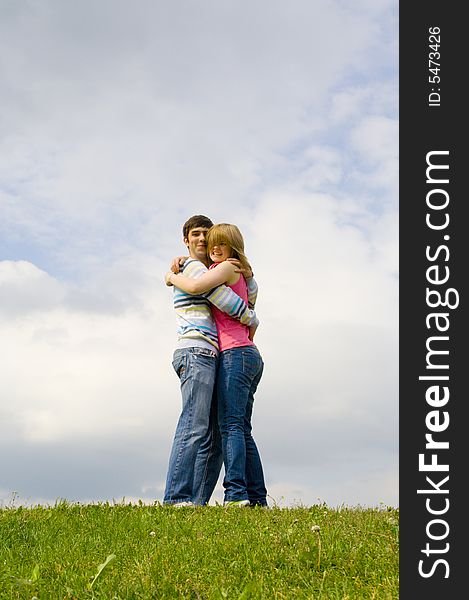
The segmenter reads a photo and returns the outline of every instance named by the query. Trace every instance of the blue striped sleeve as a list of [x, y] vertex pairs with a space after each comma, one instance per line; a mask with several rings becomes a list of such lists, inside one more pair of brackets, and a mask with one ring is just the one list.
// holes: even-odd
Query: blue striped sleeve
[[255, 277], [252, 277], [246, 280], [248, 297], [248, 302], [249, 308], [254, 309], [257, 298], [258, 292], [258, 287], [257, 283], [254, 278]]
[[208, 300], [221, 311], [238, 320], [243, 324], [249, 326], [260, 323], [259, 322], [254, 310], [250, 309], [246, 303], [230, 288], [225, 285], [221, 285], [206, 294]]

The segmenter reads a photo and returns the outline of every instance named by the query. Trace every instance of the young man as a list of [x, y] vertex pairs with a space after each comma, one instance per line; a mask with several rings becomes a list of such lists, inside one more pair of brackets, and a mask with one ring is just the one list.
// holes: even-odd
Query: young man
[[[208, 503], [219, 476], [222, 463], [221, 439], [218, 427], [217, 402], [212, 400], [216, 374], [218, 351], [218, 339], [216, 326], [210, 310], [210, 303], [247, 326], [259, 324], [253, 308], [257, 294], [257, 286], [250, 272], [245, 274], [248, 284], [249, 306], [229, 287], [222, 285], [202, 295], [189, 295], [174, 287], [174, 303], [178, 324], [178, 342], [173, 358], [173, 366], [180, 380], [182, 399], [182, 409], [176, 429], [169, 461], [164, 498], [164, 503], [179, 506]], [[204, 215], [194, 215], [183, 225], [183, 240], [189, 251], [189, 259], [185, 261], [181, 271], [184, 276], [197, 278], [207, 271], [209, 263], [206, 251], [205, 234], [214, 223]]]

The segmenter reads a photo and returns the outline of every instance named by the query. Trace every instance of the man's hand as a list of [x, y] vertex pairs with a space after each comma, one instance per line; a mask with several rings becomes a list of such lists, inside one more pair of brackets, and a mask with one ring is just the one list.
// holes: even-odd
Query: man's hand
[[173, 285], [170, 281], [171, 275], [175, 274], [172, 272], [174, 271], [168, 271], [165, 275], [165, 282], [167, 286], [171, 286]]
[[184, 265], [185, 261], [190, 257], [188, 256], [178, 256], [173, 259], [170, 268], [172, 272], [176, 274], [179, 273], [180, 267]]
[[235, 272], [240, 273], [246, 278], [244, 279], [248, 279], [253, 277], [253, 273], [252, 269], [250, 265], [249, 264], [247, 268], [243, 268], [239, 260], [234, 258], [228, 258], [227, 261], [231, 262], [236, 268], [235, 267]]
[[254, 337], [255, 334], [258, 327], [258, 323], [257, 325], [251, 325], [249, 328], [249, 334], [248, 336], [251, 341], [253, 341]]

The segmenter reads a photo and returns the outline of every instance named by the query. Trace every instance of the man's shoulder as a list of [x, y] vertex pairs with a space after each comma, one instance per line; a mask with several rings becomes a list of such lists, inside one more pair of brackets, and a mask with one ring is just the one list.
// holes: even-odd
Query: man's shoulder
[[194, 277], [198, 276], [204, 273], [208, 270], [207, 268], [200, 260], [192, 258], [188, 258], [185, 262], [180, 272], [186, 276]]

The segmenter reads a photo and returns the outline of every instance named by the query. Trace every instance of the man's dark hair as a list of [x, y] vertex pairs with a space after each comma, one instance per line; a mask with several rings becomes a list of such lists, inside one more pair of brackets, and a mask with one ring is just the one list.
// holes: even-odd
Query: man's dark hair
[[209, 228], [213, 226], [213, 222], [207, 217], [203, 215], [195, 215], [188, 219], [183, 226], [183, 239], [188, 238], [189, 232], [193, 229], [199, 227], [204, 227]]

